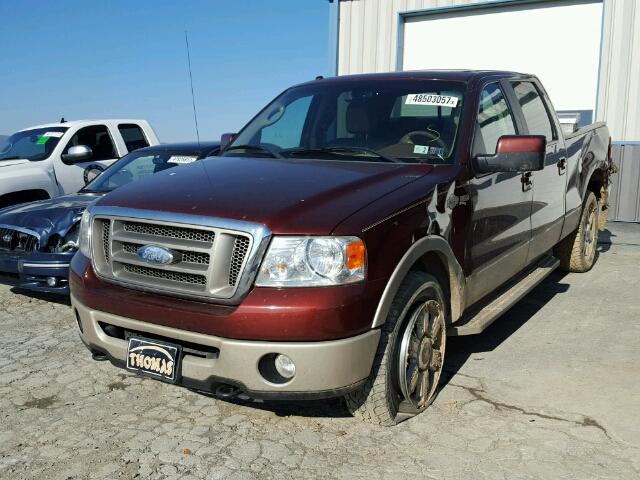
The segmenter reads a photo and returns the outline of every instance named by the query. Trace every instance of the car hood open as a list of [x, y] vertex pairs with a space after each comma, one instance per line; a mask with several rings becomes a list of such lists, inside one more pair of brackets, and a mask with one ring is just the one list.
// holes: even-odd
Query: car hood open
[[247, 157], [220, 157], [215, 159], [201, 161], [183, 168], [163, 172], [118, 189], [98, 202], [102, 206], [125, 207], [242, 220], [265, 224], [273, 233], [329, 234], [337, 224], [360, 209], [401, 187], [429, 173], [434, 168], [429, 165], [360, 161], [255, 158]]

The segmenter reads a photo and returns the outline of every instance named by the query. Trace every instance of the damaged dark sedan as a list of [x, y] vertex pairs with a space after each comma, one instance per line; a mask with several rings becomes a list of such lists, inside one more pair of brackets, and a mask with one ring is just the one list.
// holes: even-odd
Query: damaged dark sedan
[[187, 164], [206, 157], [217, 155], [219, 151], [219, 142], [188, 143], [159, 145], [136, 150], [123, 157], [77, 193], [46, 200], [13, 206], [0, 210], [0, 273], [19, 277], [19, 287], [28, 290], [68, 295], [68, 272], [69, 264], [78, 247], [79, 222], [86, 207], [111, 191], [121, 186], [176, 166]]

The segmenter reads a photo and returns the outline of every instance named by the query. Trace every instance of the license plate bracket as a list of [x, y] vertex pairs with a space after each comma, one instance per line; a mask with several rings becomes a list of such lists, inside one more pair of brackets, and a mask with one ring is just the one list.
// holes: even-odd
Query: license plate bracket
[[177, 383], [180, 362], [182, 355], [182, 346], [158, 340], [137, 336], [130, 336], [128, 340], [127, 359], [126, 369], [140, 375], [147, 376], [170, 383]]

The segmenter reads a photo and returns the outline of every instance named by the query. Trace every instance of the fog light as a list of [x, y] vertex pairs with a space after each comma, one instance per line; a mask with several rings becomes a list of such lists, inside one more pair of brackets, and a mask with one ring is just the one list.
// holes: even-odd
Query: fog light
[[56, 277], [50, 276], [51, 277], [47, 277], [46, 282], [49, 287], [56, 287], [58, 283], [58, 279]]
[[295, 365], [293, 361], [287, 356], [283, 354], [278, 354], [275, 358], [275, 362], [274, 360], [276, 370], [281, 376], [287, 379], [291, 379], [295, 374]]

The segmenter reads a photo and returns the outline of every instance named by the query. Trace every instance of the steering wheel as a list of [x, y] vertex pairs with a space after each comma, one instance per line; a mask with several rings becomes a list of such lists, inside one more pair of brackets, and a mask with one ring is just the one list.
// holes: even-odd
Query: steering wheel
[[[436, 146], [442, 148], [446, 150], [447, 146], [438, 133], [432, 130], [418, 130], [409, 132], [402, 136], [398, 143], [411, 144], [416, 145], [425, 144], [429, 144], [429, 146]], [[426, 141], [415, 141], [413, 137], [427, 137]]]

